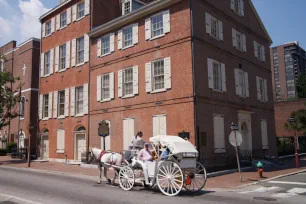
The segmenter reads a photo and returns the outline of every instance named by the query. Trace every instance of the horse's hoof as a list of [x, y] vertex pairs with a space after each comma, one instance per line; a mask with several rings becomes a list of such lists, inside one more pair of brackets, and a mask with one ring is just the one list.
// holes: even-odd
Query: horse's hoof
[[97, 184], [101, 184], [101, 181], [98, 181]]
[[110, 183], [111, 183], [111, 179], [107, 179], [107, 182]]

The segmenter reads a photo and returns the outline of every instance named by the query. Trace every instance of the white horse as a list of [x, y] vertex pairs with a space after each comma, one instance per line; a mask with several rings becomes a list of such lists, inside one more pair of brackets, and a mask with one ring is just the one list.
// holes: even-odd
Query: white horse
[[[99, 174], [99, 178], [98, 183], [99, 185], [102, 181], [102, 177], [101, 175], [102, 171], [102, 167], [104, 167], [104, 175], [108, 182], [111, 183], [111, 181], [107, 176], [107, 171], [111, 166], [112, 165], [120, 166], [122, 163], [123, 159], [122, 155], [118, 153], [105, 151], [97, 148], [90, 148], [91, 156], [92, 157], [97, 160], [98, 164]], [[115, 172], [115, 175], [113, 180], [113, 184], [117, 176], [118, 170], [114, 168]]]

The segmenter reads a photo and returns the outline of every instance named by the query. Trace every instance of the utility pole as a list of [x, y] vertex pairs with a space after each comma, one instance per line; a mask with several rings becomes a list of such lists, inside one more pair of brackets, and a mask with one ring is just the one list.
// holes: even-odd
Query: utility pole
[[[295, 152], [296, 168], [300, 168], [299, 161], [299, 157], [297, 143], [298, 142], [297, 139], [297, 131], [295, 128], [294, 140]], [[294, 125], [296, 129], [296, 119], [294, 117], [290, 117], [288, 120], [288, 122]]]

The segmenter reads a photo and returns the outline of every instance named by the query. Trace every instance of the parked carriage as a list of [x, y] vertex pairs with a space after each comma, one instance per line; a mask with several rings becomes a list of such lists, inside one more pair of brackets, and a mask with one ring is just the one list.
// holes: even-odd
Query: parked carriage
[[[137, 159], [137, 152], [133, 151], [125, 151], [125, 156], [127, 160], [132, 156], [132, 162], [128, 165], [120, 167], [119, 176], [119, 183], [121, 188], [125, 190], [131, 190], [136, 182], [142, 182], [144, 186], [154, 187], [157, 186], [163, 194], [170, 196], [174, 196], [181, 192], [183, 186], [187, 191], [198, 192], [205, 186], [207, 178], [206, 171], [203, 165], [197, 161], [198, 152], [194, 146], [189, 142], [177, 136], [158, 135], [160, 136], [151, 137], [150, 142], [153, 149], [153, 154], [158, 158], [150, 162], [151, 161], [144, 162]], [[171, 151], [167, 159], [163, 159], [159, 156], [162, 148], [167, 148]]]

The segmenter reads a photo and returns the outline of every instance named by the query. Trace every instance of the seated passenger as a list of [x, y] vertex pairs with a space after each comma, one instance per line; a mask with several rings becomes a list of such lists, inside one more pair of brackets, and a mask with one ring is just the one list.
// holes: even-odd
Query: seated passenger
[[169, 155], [170, 151], [167, 147], [162, 153], [161, 156], [161, 160], [167, 160]]
[[145, 143], [144, 147], [138, 154], [138, 160], [140, 160], [144, 162], [147, 161], [152, 161], [152, 154], [150, 150], [149, 149], [149, 144], [147, 143]]

